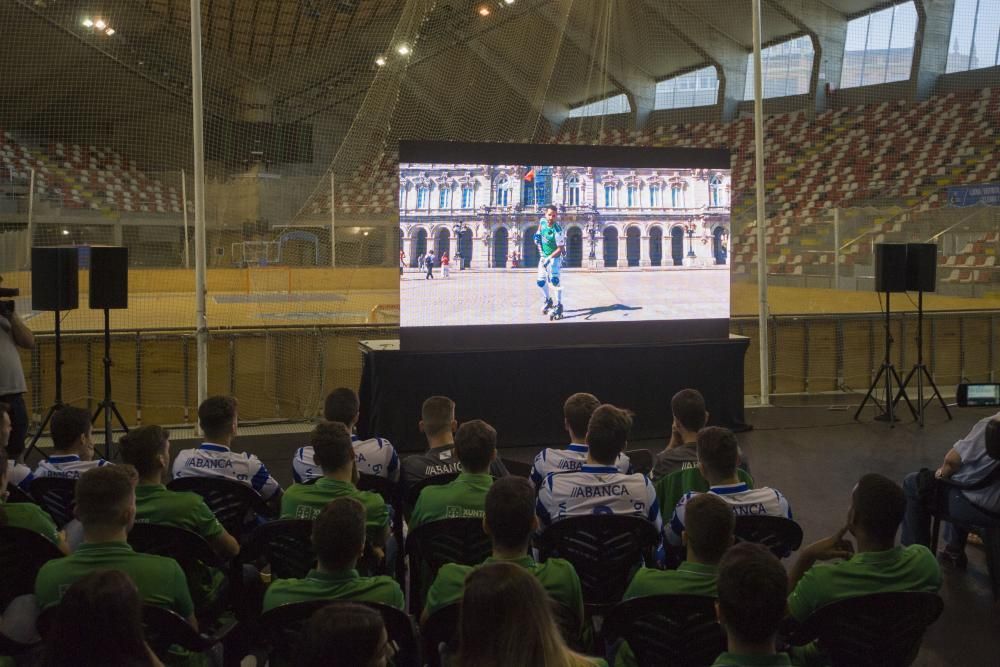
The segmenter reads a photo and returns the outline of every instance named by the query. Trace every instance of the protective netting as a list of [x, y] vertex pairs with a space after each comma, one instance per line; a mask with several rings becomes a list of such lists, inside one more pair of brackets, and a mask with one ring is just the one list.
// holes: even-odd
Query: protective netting
[[[358, 340], [394, 337], [398, 313], [398, 141], [408, 139], [720, 147], [732, 150], [732, 201], [733, 330], [753, 339], [746, 360], [746, 393], [758, 392], [755, 285], [758, 251], [767, 254], [772, 387], [777, 393], [865, 389], [883, 354], [880, 298], [873, 290], [875, 242], [937, 242], [937, 292], [926, 297], [925, 355], [939, 383], [996, 379], [998, 334], [1000, 196], [987, 185], [1000, 182], [999, 2], [763, 2], [765, 122], [766, 248], [757, 249], [753, 142], [750, 2], [467, 0], [201, 0], [204, 72], [210, 391], [238, 394], [243, 418], [309, 417], [332, 386], [358, 384]], [[130, 252], [130, 308], [113, 312], [115, 399], [129, 421], [187, 422], [196, 403], [190, 8], [189, 0], [5, 0], [0, 4], [2, 97], [0, 108], [0, 266], [6, 285], [22, 288], [19, 310], [30, 310], [30, 246], [123, 244]], [[81, 308], [63, 315], [67, 338], [65, 399], [92, 406], [101, 398], [101, 312], [86, 309], [86, 273], [81, 276]], [[42, 346], [27, 362], [33, 410], [42, 412], [52, 397], [52, 313], [28, 314]], [[912, 297], [893, 295], [896, 364], [904, 370], [914, 363]], [[672, 258], [667, 237], [658, 253]]]

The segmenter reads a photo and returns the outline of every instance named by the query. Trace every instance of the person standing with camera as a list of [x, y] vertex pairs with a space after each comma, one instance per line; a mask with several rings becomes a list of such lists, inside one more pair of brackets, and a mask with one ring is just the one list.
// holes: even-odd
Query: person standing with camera
[[[17, 347], [32, 350], [35, 346], [34, 336], [16, 312], [13, 300], [2, 300], [0, 304], [0, 402], [8, 404], [11, 430], [7, 445], [8, 460], [19, 462], [24, 450], [28, 424], [28, 417], [24, 397], [27, 388], [19, 353]], [[17, 290], [8, 289], [0, 291], [0, 296], [17, 296]]]

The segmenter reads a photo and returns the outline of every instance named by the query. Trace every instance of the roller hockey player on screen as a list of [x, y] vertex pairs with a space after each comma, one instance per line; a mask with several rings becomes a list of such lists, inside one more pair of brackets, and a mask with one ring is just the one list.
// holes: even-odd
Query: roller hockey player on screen
[[[561, 284], [560, 273], [561, 264], [565, 250], [565, 233], [556, 220], [558, 212], [557, 206], [549, 205], [539, 223], [538, 231], [534, 234], [534, 240], [539, 252], [539, 262], [537, 276], [537, 284], [543, 293], [544, 299], [542, 313], [547, 315], [551, 312], [550, 319], [562, 319], [563, 305], [562, 299], [563, 289]], [[555, 294], [555, 303], [550, 293], [550, 284]]]

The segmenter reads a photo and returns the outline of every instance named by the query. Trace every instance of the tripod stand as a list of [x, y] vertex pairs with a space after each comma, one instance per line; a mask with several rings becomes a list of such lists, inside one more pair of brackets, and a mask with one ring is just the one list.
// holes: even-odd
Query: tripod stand
[[112, 460], [113, 454], [112, 448], [113, 438], [112, 415], [116, 418], [121, 428], [127, 433], [128, 428], [116, 406], [112, 396], [111, 369], [113, 363], [111, 357], [110, 308], [103, 308], [104, 318], [104, 355], [103, 359], [104, 373], [104, 397], [92, 418], [92, 423], [96, 424], [99, 416], [104, 413], [105, 450], [104, 455], [105, 460]]
[[[917, 361], [899, 387], [899, 391], [893, 400], [893, 404], [897, 403], [901, 396], [905, 396], [905, 389], [912, 379], [916, 378], [917, 392], [917, 412], [916, 417], [920, 426], [924, 427], [924, 414], [926, 406], [932, 402], [936, 396], [950, 421], [952, 416], [923, 360], [923, 304], [922, 299], [924, 290], [918, 290], [917, 329], [916, 341], [917, 347]], [[923, 394], [924, 380], [933, 390], [931, 396], [925, 403]]]
[[[894, 366], [891, 359], [892, 336], [890, 329], [890, 291], [886, 290], [885, 294], [886, 298], [885, 317], [884, 325], [885, 329], [885, 355], [882, 363], [854, 417], [856, 421], [865, 406], [870, 399], [881, 412], [874, 418], [878, 421], [887, 421], [892, 429], [898, 419], [894, 413], [894, 407], [900, 396], [905, 399], [915, 419], [917, 415]], [[884, 381], [884, 398], [881, 402], [876, 396], [880, 381]], [[898, 395], [894, 401], [893, 380], [899, 389]]]
[[31, 452], [35, 449], [40, 438], [55, 412], [65, 406], [62, 399], [62, 369], [63, 363], [61, 341], [61, 313], [58, 309], [54, 311], [55, 355], [55, 394], [54, 401], [48, 410], [36, 433], [32, 438], [24, 454], [24, 459], [26, 462]]

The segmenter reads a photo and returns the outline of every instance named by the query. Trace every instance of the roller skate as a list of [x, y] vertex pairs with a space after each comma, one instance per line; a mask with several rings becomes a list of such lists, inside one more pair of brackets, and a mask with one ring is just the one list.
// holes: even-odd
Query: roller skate
[[543, 315], [550, 313], [548, 312], [553, 309], [553, 302], [551, 298], [546, 298], [541, 311]]
[[556, 304], [550, 315], [550, 321], [559, 320], [563, 319], [563, 305], [560, 303]]

